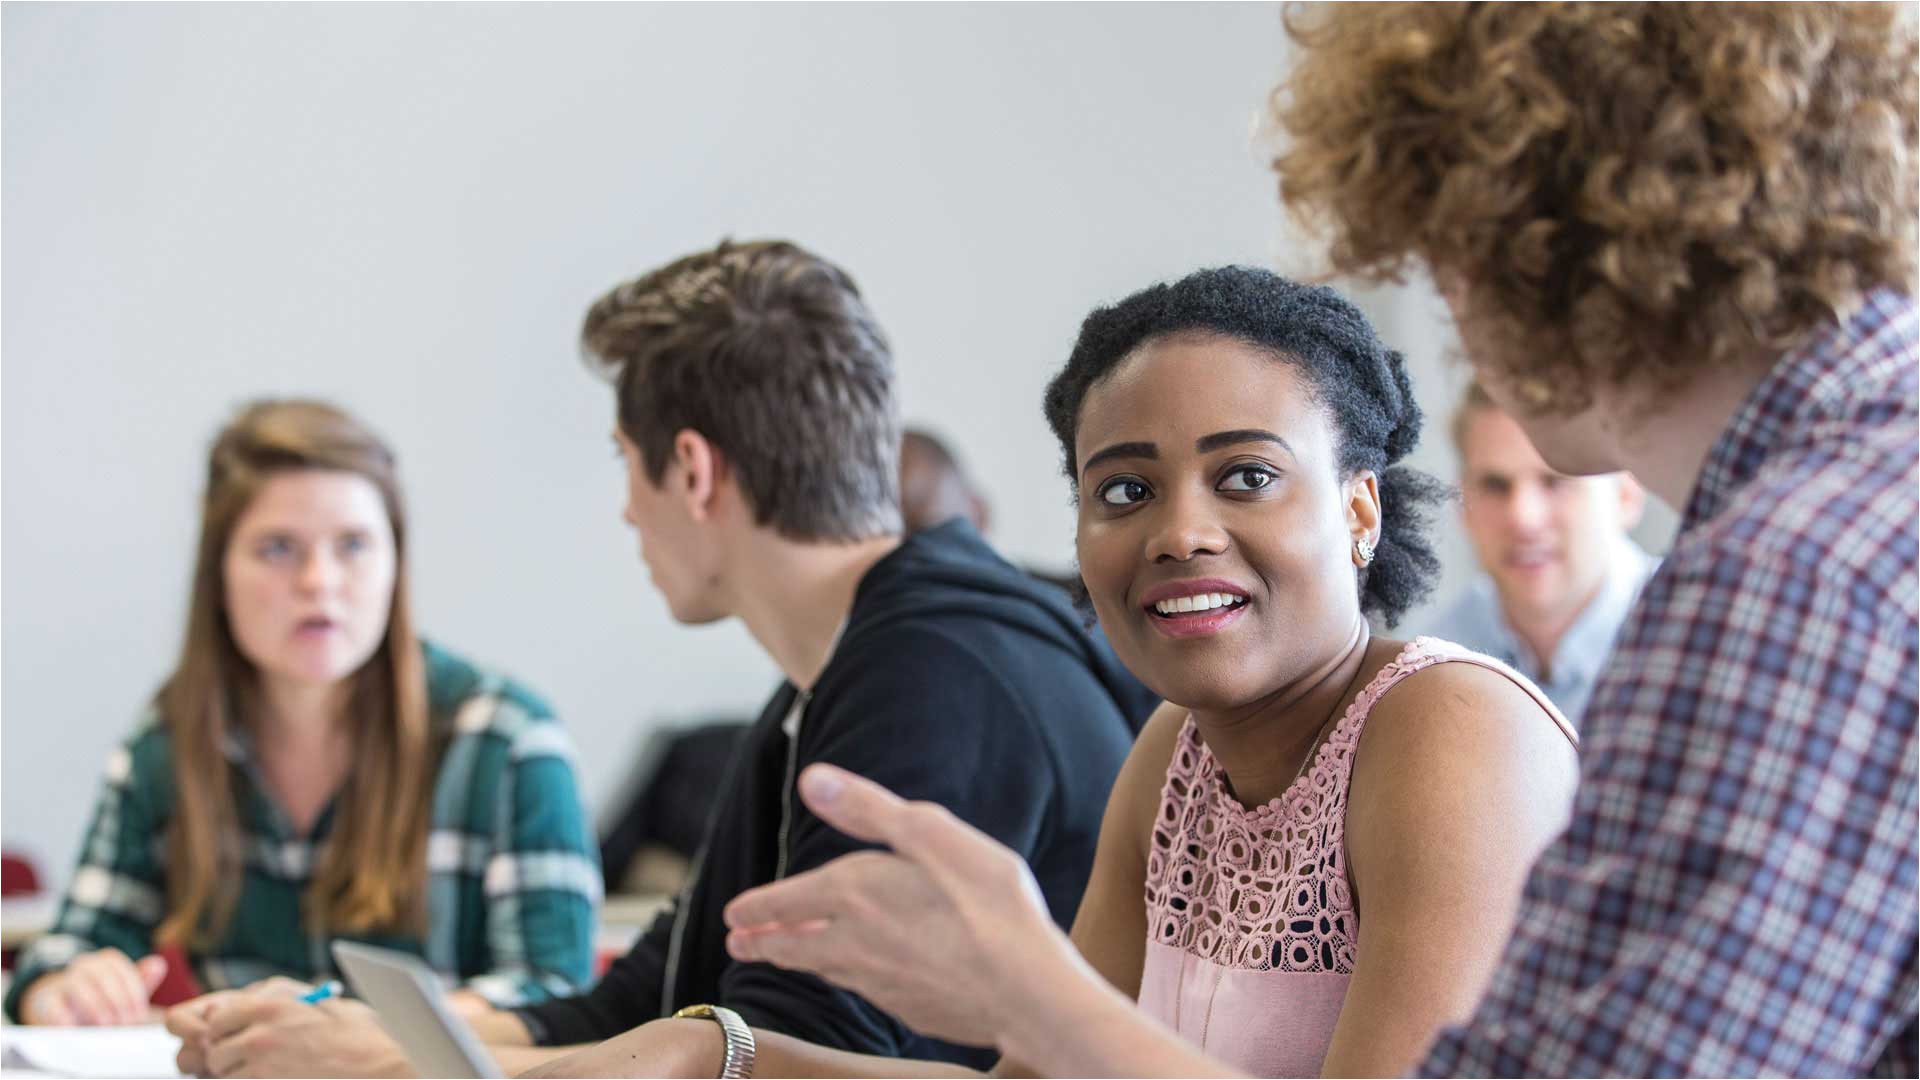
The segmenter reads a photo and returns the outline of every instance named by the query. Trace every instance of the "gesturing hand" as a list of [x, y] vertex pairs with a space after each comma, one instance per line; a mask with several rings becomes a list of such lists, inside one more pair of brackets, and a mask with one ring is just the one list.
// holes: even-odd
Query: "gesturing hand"
[[729, 952], [736, 958], [811, 972], [858, 993], [925, 1034], [964, 1044], [1005, 1046], [1045, 979], [1084, 967], [1078, 954], [1052, 921], [1035, 880], [1020, 857], [935, 804], [904, 801], [878, 785], [832, 766], [813, 765], [802, 774], [798, 787], [805, 802], [823, 821], [854, 838], [887, 845], [891, 852], [867, 851], [846, 855], [812, 871], [740, 894], [725, 910]]

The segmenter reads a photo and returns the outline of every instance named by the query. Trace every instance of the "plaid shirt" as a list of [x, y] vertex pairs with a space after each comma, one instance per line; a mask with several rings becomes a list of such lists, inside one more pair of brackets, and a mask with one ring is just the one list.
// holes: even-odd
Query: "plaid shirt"
[[1917, 585], [1916, 314], [1911, 298], [1881, 292], [1847, 323], [1781, 361], [1740, 409], [1704, 464], [1673, 548], [1623, 629], [1585, 721], [1582, 776], [1570, 828], [1544, 855], [1529, 880], [1514, 939], [1469, 1026], [1442, 1034], [1420, 1070], [1426, 1075], [1916, 1075], [1916, 845]]
[[[482, 672], [438, 649], [426, 646], [429, 698], [435, 732], [445, 740], [434, 786], [428, 847], [427, 934], [354, 935], [354, 939], [411, 952], [498, 1005], [512, 1005], [574, 993], [589, 981], [601, 882], [596, 849], [579, 800], [570, 743], [544, 704], [517, 684]], [[165, 830], [172, 813], [174, 776], [168, 733], [151, 716], [109, 760], [104, 788], [52, 932], [23, 952], [5, 1009], [13, 1017], [27, 984], [84, 951], [111, 946], [135, 958], [152, 951], [152, 937], [165, 912]], [[309, 934], [301, 921], [301, 900], [337, 808], [329, 804], [308, 837], [298, 836], [269, 791], [244, 736], [228, 741], [245, 848], [244, 876], [232, 919], [212, 951], [190, 956], [196, 978], [207, 991], [240, 986], [277, 974], [310, 981], [337, 975], [329, 950], [331, 936]]]

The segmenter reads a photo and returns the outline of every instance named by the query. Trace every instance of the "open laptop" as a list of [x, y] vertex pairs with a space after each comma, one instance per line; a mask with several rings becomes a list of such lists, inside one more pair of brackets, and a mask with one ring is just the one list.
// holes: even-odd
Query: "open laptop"
[[499, 1078], [505, 1075], [469, 1026], [448, 1005], [437, 975], [419, 959], [406, 953], [338, 940], [332, 944], [332, 953], [356, 995], [373, 1008], [385, 1030], [394, 1038], [422, 1077]]

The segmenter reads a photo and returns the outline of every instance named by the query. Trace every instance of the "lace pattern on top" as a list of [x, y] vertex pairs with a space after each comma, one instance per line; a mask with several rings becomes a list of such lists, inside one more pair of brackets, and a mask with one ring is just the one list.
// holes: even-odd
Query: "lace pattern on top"
[[1171, 758], [1149, 850], [1146, 879], [1146, 901], [1150, 939], [1227, 967], [1267, 971], [1352, 973], [1358, 924], [1346, 866], [1344, 823], [1353, 758], [1366, 717], [1382, 695], [1400, 680], [1430, 665], [1471, 653], [1449, 642], [1423, 636], [1411, 641], [1370, 681], [1323, 740], [1308, 771], [1276, 799], [1248, 811], [1229, 792], [1223, 772], [1199, 738], [1191, 715], [1184, 723]]

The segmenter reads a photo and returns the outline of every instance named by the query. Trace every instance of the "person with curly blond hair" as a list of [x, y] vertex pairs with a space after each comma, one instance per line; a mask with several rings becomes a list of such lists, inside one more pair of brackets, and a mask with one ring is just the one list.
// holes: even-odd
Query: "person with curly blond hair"
[[[1916, 716], [1920, 714], [1920, 408], [1920, 326], [1914, 306], [1916, 47], [1912, 17], [1891, 4], [1332, 4], [1289, 20], [1297, 61], [1273, 106], [1288, 143], [1275, 162], [1284, 202], [1329, 237], [1332, 270], [1376, 281], [1427, 271], [1450, 304], [1475, 375], [1556, 470], [1583, 475], [1627, 469], [1683, 515], [1675, 545], [1630, 614], [1588, 708], [1573, 822], [1533, 865], [1512, 937], [1483, 994], [1404, 1067], [1423, 1075], [1915, 1075], [1920, 1069], [1917, 946]], [[847, 773], [816, 768], [799, 786], [823, 821], [889, 848], [744, 894], [728, 909], [736, 953], [824, 973], [932, 1034], [988, 1042], [1047, 1075], [1222, 1075], [1248, 1066], [1207, 1052], [1232, 1041], [1204, 1027], [1192, 1043], [1148, 1019], [1085, 964], [1044, 916], [1018, 859], [950, 818]], [[1010, 976], [955, 978], [957, 957], [975, 971]], [[1211, 1010], [1204, 986], [1185, 1005]]]

